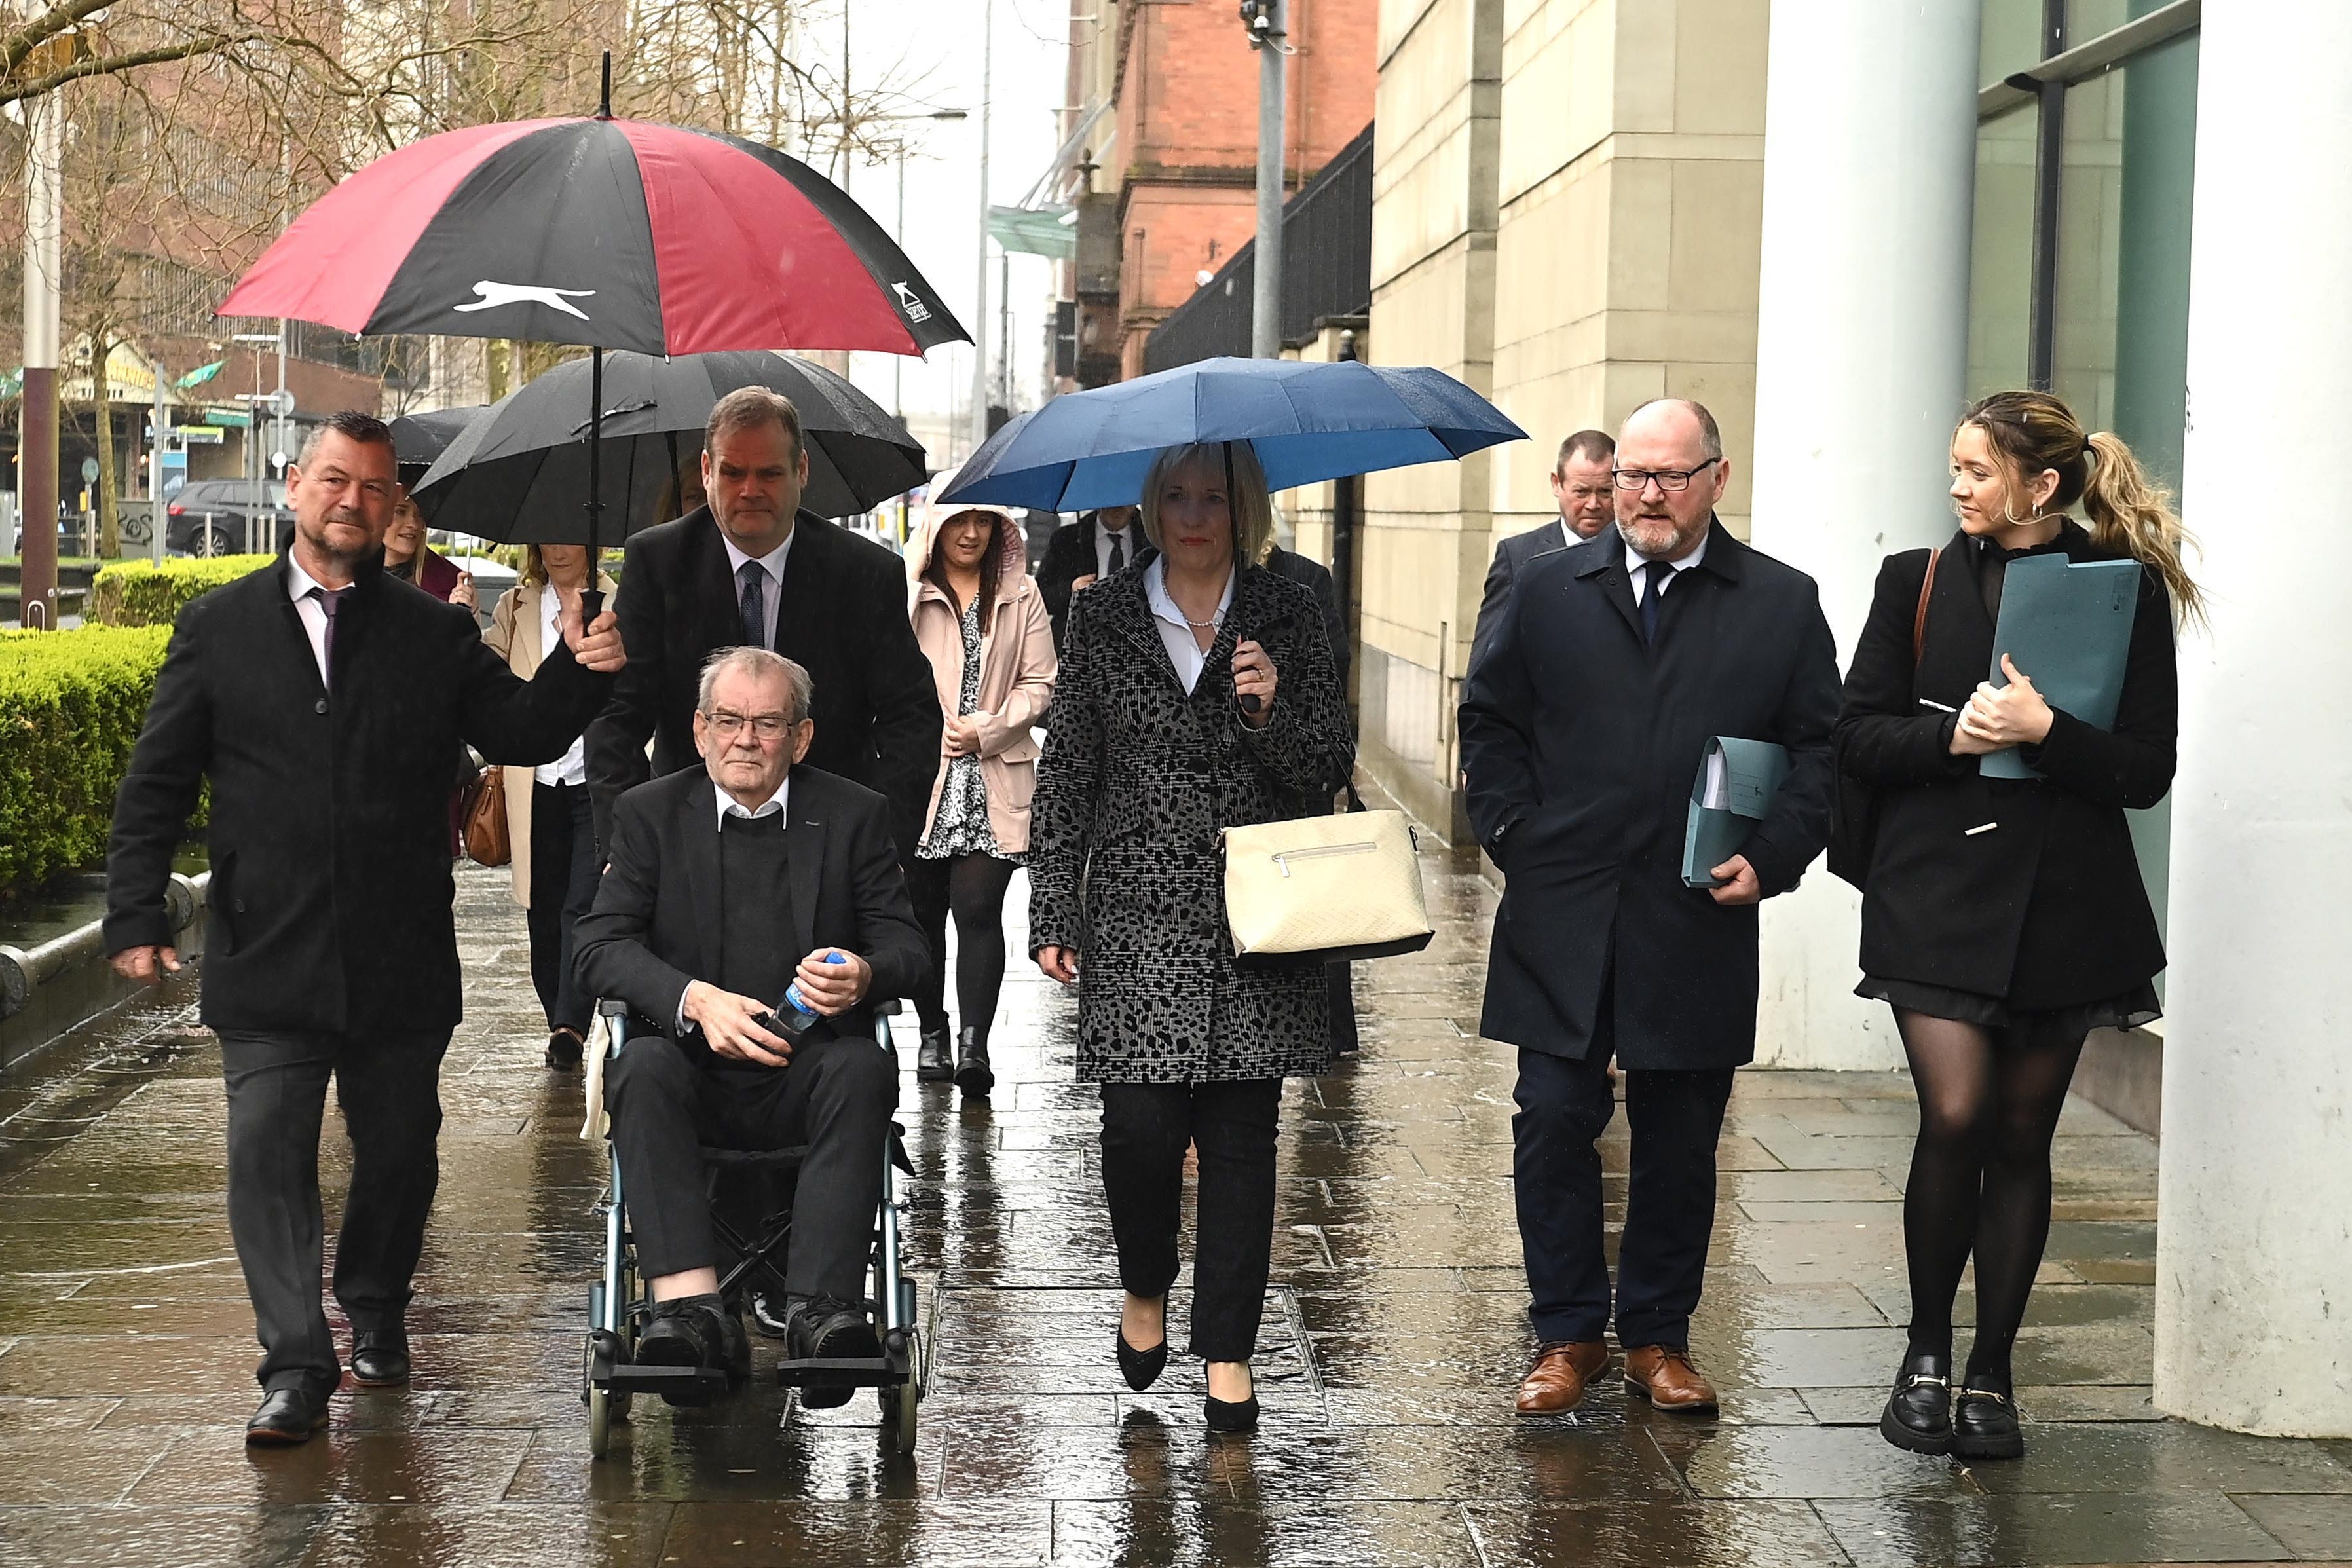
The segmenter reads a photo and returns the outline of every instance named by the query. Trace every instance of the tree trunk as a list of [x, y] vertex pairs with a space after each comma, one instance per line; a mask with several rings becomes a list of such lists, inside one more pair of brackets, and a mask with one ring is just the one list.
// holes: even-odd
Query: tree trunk
[[92, 345], [94, 434], [99, 471], [98, 483], [99, 531], [95, 555], [110, 561], [121, 557], [119, 502], [108, 362], [111, 345], [108, 333], [93, 333]]

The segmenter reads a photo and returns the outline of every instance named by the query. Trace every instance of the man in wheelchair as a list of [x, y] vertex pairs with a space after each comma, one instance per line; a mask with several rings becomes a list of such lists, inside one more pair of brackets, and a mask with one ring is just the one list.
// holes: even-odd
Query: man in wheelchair
[[[803, 1146], [784, 1268], [792, 1357], [875, 1357], [880, 1351], [863, 1289], [897, 1091], [896, 1062], [876, 1041], [871, 1001], [907, 994], [925, 968], [927, 950], [897, 862], [884, 796], [830, 773], [794, 766], [812, 741], [810, 678], [800, 666], [763, 648], [740, 647], [715, 654], [703, 671], [692, 731], [706, 770], [677, 773], [629, 790], [616, 802], [601, 888], [575, 934], [578, 971], [589, 994], [626, 1003], [634, 1017], [632, 1037], [607, 1075], [606, 1102], [653, 1314], [636, 1344], [637, 1362], [727, 1371], [731, 1387], [749, 1374], [749, 1346], [739, 1314], [719, 1294], [720, 1251], [709, 1210], [701, 1146], [761, 1151]], [[804, 1404], [844, 1404], [849, 1388], [808, 1388]]]

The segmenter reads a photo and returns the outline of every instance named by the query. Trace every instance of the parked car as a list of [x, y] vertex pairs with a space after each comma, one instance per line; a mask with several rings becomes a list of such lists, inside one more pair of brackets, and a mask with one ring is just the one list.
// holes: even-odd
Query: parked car
[[190, 555], [223, 555], [245, 552], [249, 543], [248, 518], [266, 517], [272, 525], [269, 538], [250, 541], [266, 552], [282, 551], [291, 540], [295, 514], [287, 507], [283, 484], [269, 480], [261, 487], [262, 506], [257, 510], [254, 484], [247, 479], [203, 479], [187, 483], [167, 500], [166, 547], [172, 552]]

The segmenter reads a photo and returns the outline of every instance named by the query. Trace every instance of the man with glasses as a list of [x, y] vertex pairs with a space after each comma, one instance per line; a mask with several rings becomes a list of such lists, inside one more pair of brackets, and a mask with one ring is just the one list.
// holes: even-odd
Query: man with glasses
[[1474, 648], [1485, 642], [1517, 575], [1534, 560], [1597, 537], [1614, 519], [1612, 468], [1616, 446], [1611, 436], [1598, 429], [1582, 429], [1567, 437], [1559, 448], [1549, 483], [1559, 512], [1558, 527], [1547, 522], [1498, 542], [1487, 575], [1474, 633]]
[[[639, 1361], [725, 1370], [738, 1384], [750, 1368], [741, 1322], [719, 1295], [719, 1248], [711, 1223], [700, 1146], [763, 1151], [803, 1144], [785, 1274], [785, 1333], [793, 1357], [873, 1357], [880, 1348], [862, 1304], [865, 1264], [880, 1195], [882, 1152], [897, 1096], [896, 1064], [877, 1044], [869, 999], [906, 994], [926, 966], [926, 949], [893, 847], [885, 798], [840, 777], [796, 764], [812, 744], [812, 682], [802, 667], [764, 649], [738, 647], [710, 659], [700, 679], [692, 734], [704, 764], [627, 791], [614, 805], [609, 859], [593, 910], [577, 926], [578, 967], [587, 989], [627, 1003], [640, 1024], [608, 1078], [607, 1105], [654, 1315], [638, 1343]], [[851, 1390], [809, 1388], [804, 1404], [839, 1405]], [[794, 1033], [790, 986], [816, 1020]]]
[[[1507, 881], [1493, 937], [1480, 1034], [1518, 1047], [1513, 1173], [1538, 1352], [1516, 1398], [1521, 1415], [1570, 1411], [1608, 1367], [1612, 1288], [1604, 1257], [1601, 1169], [1594, 1144], [1615, 1110], [1606, 1073], [1612, 1058], [1622, 1073], [1632, 1149], [1613, 1317], [1628, 1390], [1673, 1413], [1713, 1412], [1717, 1397], [1693, 1363], [1688, 1328], [1699, 1294], [1716, 1202], [1716, 1150], [1735, 1068], [1753, 1058], [1758, 994], [1758, 901], [1791, 888], [1828, 838], [1832, 729], [1841, 695], [1832, 640], [1811, 579], [1735, 539], [1714, 516], [1730, 477], [1715, 419], [1700, 404], [1667, 398], [1637, 408], [1620, 435], [1613, 470], [1615, 529], [1528, 564], [1473, 656], [1458, 723], [1471, 820]], [[1776, 742], [1790, 752], [1792, 771], [1738, 854], [1711, 869], [1712, 889], [1686, 887], [1680, 868], [1688, 804], [1707, 740], [1716, 736]]]

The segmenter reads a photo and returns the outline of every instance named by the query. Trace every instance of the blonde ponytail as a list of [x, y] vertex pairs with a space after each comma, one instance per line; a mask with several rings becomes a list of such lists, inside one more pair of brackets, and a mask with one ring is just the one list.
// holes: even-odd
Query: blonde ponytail
[[2185, 566], [2184, 552], [2195, 542], [2172, 509], [2170, 490], [2145, 471], [2126, 444], [2113, 433], [2101, 431], [2088, 437], [2090, 458], [2082, 499], [2089, 534], [2102, 548], [2128, 555], [2159, 575], [2170, 595], [2177, 624], [2204, 623], [2204, 597]]

